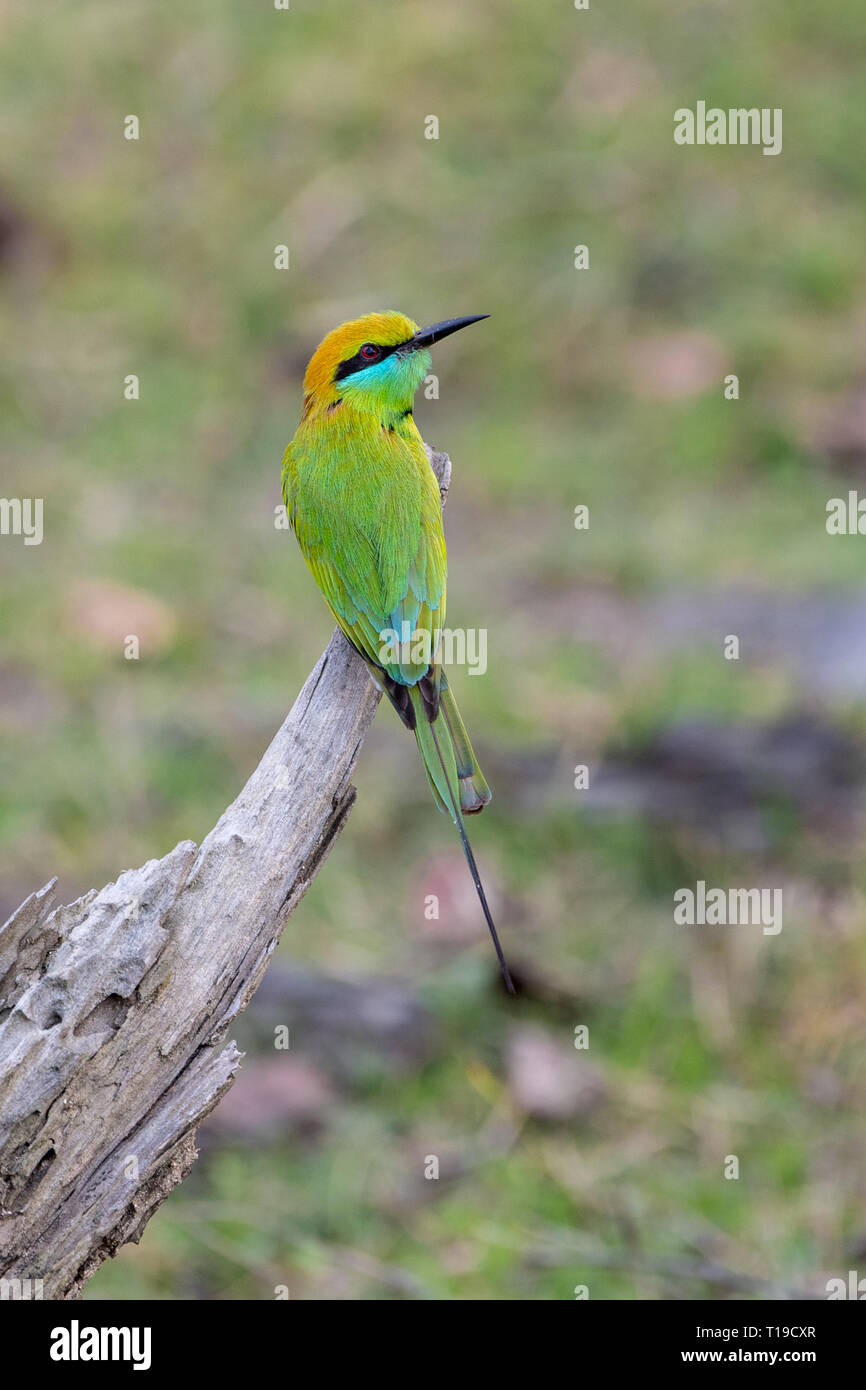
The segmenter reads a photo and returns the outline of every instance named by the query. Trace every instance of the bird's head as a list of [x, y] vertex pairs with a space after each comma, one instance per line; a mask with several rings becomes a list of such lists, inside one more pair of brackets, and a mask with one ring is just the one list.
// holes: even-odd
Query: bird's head
[[402, 313], [391, 312], [369, 314], [341, 325], [324, 338], [309, 363], [304, 381], [304, 416], [316, 407], [331, 407], [344, 400], [356, 408], [379, 414], [410, 410], [414, 395], [431, 366], [429, 348], [440, 339], [487, 316], [481, 315], [446, 320], [423, 329]]

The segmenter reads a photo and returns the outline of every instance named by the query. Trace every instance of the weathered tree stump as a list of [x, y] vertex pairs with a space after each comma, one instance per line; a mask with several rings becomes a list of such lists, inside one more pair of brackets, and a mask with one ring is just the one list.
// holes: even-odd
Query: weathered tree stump
[[[137, 1241], [152, 1214], [196, 1160], [195, 1129], [232, 1083], [241, 1056], [233, 1042], [221, 1043], [231, 1022], [251, 999], [289, 918], [338, 837], [355, 798], [350, 776], [380, 698], [361, 659], [337, 630], [250, 780], [201, 845], [182, 841], [167, 856], [121, 874], [118, 880], [67, 905], [54, 907], [54, 879], [28, 898], [0, 930], [0, 1278], [41, 1280], [44, 1298], [75, 1298], [103, 1260], [127, 1241]], [[448, 456], [427, 450], [445, 501], [451, 472]]]

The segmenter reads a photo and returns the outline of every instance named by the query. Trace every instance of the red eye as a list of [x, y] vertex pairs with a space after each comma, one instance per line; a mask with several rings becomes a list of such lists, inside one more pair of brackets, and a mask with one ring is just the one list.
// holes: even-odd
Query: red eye
[[378, 358], [380, 354], [380, 350], [377, 346], [368, 343], [363, 345], [360, 349], [360, 355], [364, 360], [372, 362]]

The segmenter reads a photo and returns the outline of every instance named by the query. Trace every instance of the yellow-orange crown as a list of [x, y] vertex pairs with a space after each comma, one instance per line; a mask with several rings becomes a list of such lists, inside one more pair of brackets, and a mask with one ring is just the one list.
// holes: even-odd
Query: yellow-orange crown
[[307, 368], [304, 380], [304, 395], [316, 399], [333, 394], [335, 377], [339, 365], [354, 356], [364, 343], [368, 342], [384, 346], [393, 346], [412, 339], [419, 326], [406, 316], [396, 311], [372, 313], [344, 323], [327, 334], [314, 353]]

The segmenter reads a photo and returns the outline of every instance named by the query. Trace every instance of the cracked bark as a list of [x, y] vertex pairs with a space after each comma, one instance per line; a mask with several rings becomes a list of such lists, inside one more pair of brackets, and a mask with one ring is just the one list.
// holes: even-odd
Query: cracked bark
[[[232, 1084], [242, 1053], [224, 1035], [257, 988], [287, 920], [316, 875], [344, 824], [356, 796], [349, 778], [380, 698], [357, 654], [337, 630], [247, 785], [199, 847], [189, 841], [68, 905], [54, 906], [55, 879], [30, 896], [0, 930], [0, 1279], [42, 1279], [44, 1298], [74, 1298], [103, 1261], [127, 1241], [138, 1241], [150, 1217], [195, 1163], [195, 1129]], [[447, 456], [427, 450], [445, 502], [452, 469]]]

